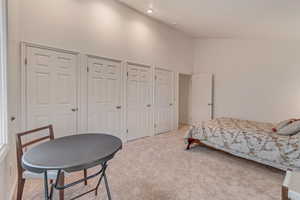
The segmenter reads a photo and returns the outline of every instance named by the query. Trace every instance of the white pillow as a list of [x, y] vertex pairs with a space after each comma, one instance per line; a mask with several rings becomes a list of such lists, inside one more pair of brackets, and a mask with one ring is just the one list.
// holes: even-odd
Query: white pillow
[[278, 134], [283, 135], [290, 135], [295, 134], [299, 132], [300, 132], [300, 120], [296, 121], [295, 121], [289, 124], [278, 130], [277, 131]]

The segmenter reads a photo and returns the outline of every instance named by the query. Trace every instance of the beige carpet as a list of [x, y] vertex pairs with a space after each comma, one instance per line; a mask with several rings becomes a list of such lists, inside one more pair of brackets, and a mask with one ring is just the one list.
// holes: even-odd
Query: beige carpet
[[[281, 184], [283, 180], [283, 172], [220, 152], [198, 146], [186, 152], [183, 138], [185, 127], [180, 130], [156, 136], [133, 141], [125, 144], [123, 150], [109, 163], [108, 178], [110, 186], [113, 200], [221, 200], [280, 200]], [[37, 200], [43, 199], [43, 185], [41, 180], [31, 180], [26, 183], [24, 194], [24, 200], [32, 199]], [[66, 199], [70, 199], [70, 197], [82, 192], [91, 187], [95, 181], [90, 181], [89, 186], [85, 187], [81, 184], [70, 190], [66, 191]], [[91, 194], [80, 199], [95, 199], [102, 200], [107, 199], [104, 189], [104, 184], [101, 184], [100, 193], [97, 197]], [[78, 178], [81, 174], [76, 173], [72, 178]]]

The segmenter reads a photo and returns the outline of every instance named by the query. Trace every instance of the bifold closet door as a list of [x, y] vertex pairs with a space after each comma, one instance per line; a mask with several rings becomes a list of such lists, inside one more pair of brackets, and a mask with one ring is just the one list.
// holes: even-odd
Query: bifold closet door
[[126, 120], [127, 118], [127, 139], [130, 140], [152, 135], [153, 127], [153, 116], [152, 111], [153, 93], [152, 74], [151, 67], [133, 64], [127, 64], [127, 82], [126, 87], [127, 87], [126, 91], [127, 113]]
[[26, 47], [26, 58], [27, 62], [25, 71], [26, 75], [26, 129], [32, 129], [51, 124], [53, 124], [54, 128], [55, 137], [60, 137], [78, 133], [77, 132], [77, 55], [75, 54], [68, 53], [32, 47]]
[[174, 113], [173, 108], [174, 101], [173, 96], [173, 89], [174, 85], [173, 72], [166, 70], [157, 68], [156, 70], [155, 68], [155, 124], [156, 130], [155, 128], [155, 133], [161, 133], [166, 132], [172, 130], [173, 122], [173, 117]]
[[103, 58], [93, 57], [88, 57], [88, 121], [87, 119], [88, 127], [88, 132], [93, 133], [105, 133], [114, 135], [121, 138], [122, 130], [122, 126], [121, 121], [122, 117], [121, 96], [122, 98], [121, 81], [121, 63], [122, 62]]

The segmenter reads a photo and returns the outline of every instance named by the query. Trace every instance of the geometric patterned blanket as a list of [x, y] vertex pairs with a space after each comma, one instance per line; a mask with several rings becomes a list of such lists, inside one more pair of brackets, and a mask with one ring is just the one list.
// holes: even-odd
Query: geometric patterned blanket
[[225, 151], [234, 155], [241, 157], [284, 170], [291, 169], [300, 169], [300, 134], [288, 136], [279, 135], [273, 132], [272, 129], [275, 125], [271, 123], [266, 123], [229, 118], [219, 118], [212, 120], [195, 124], [194, 124], [185, 136], [185, 142], [189, 138], [199, 139], [202, 143], [220, 150]]

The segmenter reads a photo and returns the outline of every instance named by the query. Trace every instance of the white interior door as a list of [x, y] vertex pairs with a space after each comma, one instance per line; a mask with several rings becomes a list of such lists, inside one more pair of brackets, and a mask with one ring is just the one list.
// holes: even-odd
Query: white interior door
[[173, 76], [173, 72], [167, 70], [161, 69], [155, 69], [155, 106], [156, 110], [155, 115], [155, 120], [156, 128], [155, 132], [157, 133], [161, 133], [166, 132], [172, 130], [173, 124], [174, 106], [173, 91], [174, 85]]
[[26, 129], [32, 129], [46, 125], [53, 124], [54, 128], [55, 137], [60, 137], [78, 133], [77, 132], [77, 72], [77, 55], [72, 54], [32, 47], [26, 47], [26, 54], [27, 61], [26, 70], [26, 108], [27, 118]]
[[211, 74], [197, 74], [192, 76], [192, 113], [193, 123], [197, 122], [206, 121], [212, 119], [213, 98], [212, 90], [213, 92], [213, 84], [212, 86], [213, 80], [213, 75]]
[[153, 128], [152, 106], [153, 98], [152, 75], [151, 68], [146, 66], [142, 66], [128, 63], [127, 68], [127, 81], [126, 88], [127, 86], [126, 92], [127, 91], [126, 95], [127, 109], [127, 139], [130, 140], [147, 136], [151, 135]]
[[88, 77], [88, 121], [87, 119], [88, 126], [88, 132], [93, 133], [105, 133], [114, 135], [121, 138], [122, 134], [122, 111], [121, 100], [122, 96], [121, 83], [121, 63], [122, 62], [103, 58], [92, 57], [88, 57], [88, 70], [89, 68]]

